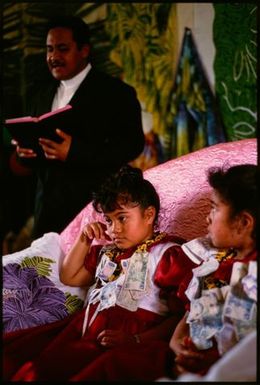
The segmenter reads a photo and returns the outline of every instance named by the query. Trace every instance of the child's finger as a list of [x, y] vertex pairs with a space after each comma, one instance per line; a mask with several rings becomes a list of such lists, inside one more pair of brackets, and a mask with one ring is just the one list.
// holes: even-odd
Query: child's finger
[[93, 239], [94, 237], [94, 233], [92, 228], [91, 225], [87, 224], [89, 225], [87, 225], [83, 228], [83, 232], [84, 236], [90, 239]]
[[95, 235], [96, 239], [105, 239], [105, 232], [106, 228], [102, 223], [98, 222], [96, 223], [95, 224]]

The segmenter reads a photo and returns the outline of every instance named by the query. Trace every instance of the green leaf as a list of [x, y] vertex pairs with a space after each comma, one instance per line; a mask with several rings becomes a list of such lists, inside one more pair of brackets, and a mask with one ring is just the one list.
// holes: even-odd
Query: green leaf
[[51, 263], [55, 263], [55, 261], [49, 258], [47, 258], [39, 256], [35, 256], [31, 257], [25, 257], [22, 262], [21, 264], [21, 268], [25, 268], [29, 267], [30, 268], [35, 268], [39, 276], [50, 276], [50, 274], [52, 270], [51, 265]]
[[84, 305], [84, 301], [79, 298], [78, 296], [70, 294], [71, 293], [67, 292], [65, 294], [66, 298], [65, 305], [70, 315], [71, 314], [78, 310], [82, 309], [83, 305]]

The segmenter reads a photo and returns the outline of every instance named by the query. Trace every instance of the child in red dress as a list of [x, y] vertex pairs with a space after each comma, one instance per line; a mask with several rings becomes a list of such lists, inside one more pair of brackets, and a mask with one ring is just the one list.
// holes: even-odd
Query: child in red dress
[[256, 274], [257, 268], [256, 255], [257, 183], [259, 176], [259, 170], [257, 166], [251, 165], [238, 165], [225, 170], [210, 170], [208, 177], [209, 184], [213, 188], [211, 200], [211, 211], [207, 218], [208, 228], [208, 235], [205, 239], [192, 241], [182, 246], [188, 255], [196, 261], [196, 251], [211, 244], [215, 249], [201, 262], [199, 266], [193, 269], [193, 276], [185, 293], [190, 302], [188, 311], [179, 323], [174, 332], [170, 342], [170, 346], [176, 355], [175, 362], [175, 374], [180, 374], [188, 371], [204, 374], [216, 360], [248, 334], [256, 329]]
[[[160, 206], [158, 194], [150, 182], [144, 179], [141, 170], [127, 165], [110, 178], [94, 196], [93, 205], [96, 210], [104, 214], [104, 223], [98, 222], [86, 224], [76, 240], [72, 248], [61, 264], [60, 279], [65, 285], [89, 287], [85, 309], [63, 320], [49, 324], [6, 334], [4, 338], [4, 378], [13, 381], [30, 381], [73, 380], [74, 376], [86, 369], [109, 350], [119, 349], [123, 352], [145, 340], [164, 340], [169, 342], [171, 332], [184, 313], [184, 308], [176, 296], [177, 286], [169, 285], [163, 276], [168, 272], [161, 273], [159, 278], [154, 280], [161, 259], [168, 261], [179, 239], [154, 231]], [[105, 245], [92, 245], [94, 239], [100, 241], [106, 241]]]

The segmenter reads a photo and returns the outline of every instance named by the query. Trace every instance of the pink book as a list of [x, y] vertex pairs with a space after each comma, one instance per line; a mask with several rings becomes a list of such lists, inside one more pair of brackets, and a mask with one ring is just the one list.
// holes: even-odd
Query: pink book
[[61, 139], [56, 133], [56, 129], [58, 128], [65, 132], [70, 133], [72, 122], [72, 105], [65, 105], [67, 106], [49, 112], [36, 117], [27, 116], [9, 119], [5, 119], [5, 125], [9, 131], [12, 138], [18, 142], [20, 147], [29, 148], [39, 152], [41, 148], [38, 143], [38, 140], [40, 137], [50, 139], [60, 143]]

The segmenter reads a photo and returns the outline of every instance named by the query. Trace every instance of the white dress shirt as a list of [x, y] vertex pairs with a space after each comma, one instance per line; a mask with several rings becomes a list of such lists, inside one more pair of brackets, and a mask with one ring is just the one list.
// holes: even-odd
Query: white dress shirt
[[67, 80], [63, 80], [61, 81], [59, 86], [54, 97], [52, 105], [52, 111], [63, 107], [67, 105], [82, 82], [87, 75], [91, 68], [92, 67], [90, 63], [87, 64], [87, 65], [82, 71], [72, 78]]

